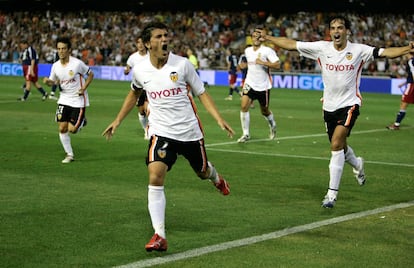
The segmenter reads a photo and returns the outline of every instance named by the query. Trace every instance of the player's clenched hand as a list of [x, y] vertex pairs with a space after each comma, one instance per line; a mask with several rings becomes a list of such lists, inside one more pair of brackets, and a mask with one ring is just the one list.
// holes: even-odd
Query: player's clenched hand
[[84, 91], [86, 90], [79, 89], [78, 92], [79, 97], [80, 96], [84, 96]]
[[43, 79], [43, 83], [49, 86], [52, 86], [54, 83], [54, 81], [49, 79], [48, 77], [44, 77]]

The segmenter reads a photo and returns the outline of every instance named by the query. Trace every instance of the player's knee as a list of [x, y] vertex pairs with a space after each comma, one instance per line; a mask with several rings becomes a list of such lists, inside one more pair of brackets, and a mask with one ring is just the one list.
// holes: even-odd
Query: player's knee
[[68, 130], [70, 133], [75, 134], [78, 132], [78, 127], [77, 127], [73, 125], [69, 125]]

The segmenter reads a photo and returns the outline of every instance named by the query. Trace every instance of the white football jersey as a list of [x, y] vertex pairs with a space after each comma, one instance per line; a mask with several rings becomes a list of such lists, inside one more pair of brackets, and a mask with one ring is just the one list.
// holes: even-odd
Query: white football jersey
[[149, 56], [149, 55], [148, 51], [147, 54], [143, 55], [142, 55], [137, 51], [133, 53], [128, 57], [126, 64], [132, 68], [136, 65], [141, 61]]
[[187, 58], [170, 53], [166, 64], [160, 70], [154, 67], [148, 58], [142, 61], [133, 68], [131, 89], [141, 88], [145, 90], [148, 98], [150, 112], [148, 118], [149, 123], [148, 134], [153, 134], [181, 141], [193, 141], [201, 139], [203, 135], [202, 127], [199, 119], [197, 115], [196, 107], [192, 96], [198, 96], [205, 92], [204, 84], [199, 77], [190, 61]]
[[83, 96], [79, 96], [78, 92], [81, 88], [81, 87], [85, 82], [85, 75], [89, 74], [90, 68], [84, 62], [77, 58], [70, 56], [67, 64], [63, 65], [61, 64], [60, 60], [56, 61], [52, 66], [51, 71], [49, 78], [54, 81], [58, 81], [60, 86], [61, 90], [59, 95], [58, 104], [66, 105], [77, 108], [80, 108], [89, 106], [89, 99], [87, 90], [86, 89]]
[[267, 61], [273, 63], [279, 61], [279, 58], [276, 53], [272, 48], [262, 45], [256, 50], [251, 46], [245, 49], [245, 54], [247, 61], [248, 66], [246, 79], [244, 85], [248, 85], [252, 88], [257, 91], [264, 91], [270, 89], [272, 86], [272, 78], [268, 67], [260, 64], [256, 64], [256, 59], [259, 58], [264, 61]]
[[320, 66], [322, 78], [324, 84], [323, 101], [323, 109], [331, 112], [344, 107], [357, 104], [361, 106], [362, 102], [362, 98], [359, 89], [362, 69], [365, 63], [373, 58], [373, 53], [374, 47], [363, 44], [356, 44], [348, 41], [346, 47], [341, 51], [337, 51], [334, 47], [333, 41], [317, 41], [315, 42], [297, 42], [297, 48], [301, 55], [308, 58], [316, 60]]

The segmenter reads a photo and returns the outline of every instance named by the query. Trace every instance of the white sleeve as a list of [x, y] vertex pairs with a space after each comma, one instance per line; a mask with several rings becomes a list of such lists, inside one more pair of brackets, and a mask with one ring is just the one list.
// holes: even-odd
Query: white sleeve
[[190, 89], [194, 96], [196, 96], [200, 95], [205, 92], [204, 84], [197, 73], [194, 67], [189, 60], [185, 59], [185, 71], [186, 81], [190, 87]]

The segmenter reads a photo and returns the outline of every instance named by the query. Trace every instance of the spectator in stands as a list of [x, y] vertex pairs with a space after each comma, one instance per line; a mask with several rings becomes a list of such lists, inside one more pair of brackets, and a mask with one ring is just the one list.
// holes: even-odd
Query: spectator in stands
[[4, 62], [8, 61], [10, 57], [10, 53], [7, 46], [2, 46], [0, 52], [0, 61]]
[[15, 45], [12, 50], [12, 62], [15, 63], [19, 63], [20, 59], [20, 54], [19, 50], [18, 45]]
[[[129, 36], [137, 36], [145, 23], [154, 18], [154, 13], [142, 11], [138, 16], [133, 12], [115, 11], [99, 12], [93, 11], [65, 12], [65, 16], [61, 17], [61, 12], [48, 10], [43, 12], [21, 12], [5, 13], [3, 17], [5, 23], [0, 24], [0, 31], [10, 51], [19, 40], [20, 36], [32, 40], [31, 44], [35, 47], [42, 47], [47, 40], [56, 40], [56, 36], [61, 34], [70, 35], [73, 40], [75, 57], [79, 56], [75, 50], [83, 44], [93, 48], [96, 53], [96, 65], [122, 65], [129, 55], [128, 47], [136, 41]], [[249, 26], [265, 21], [267, 26], [277, 35], [307, 41], [329, 38], [329, 32], [319, 23], [325, 20], [326, 13], [318, 12], [300, 12], [296, 14], [282, 14], [278, 15], [261, 13], [262, 17], [258, 17], [258, 13], [247, 11], [218, 11], [212, 10], [207, 12], [194, 12], [190, 14], [183, 12], [174, 13], [166, 11], [157, 12], [156, 18], [163, 21], [168, 21], [174, 30], [175, 37], [185, 46], [195, 48], [212, 49], [211, 53], [203, 53], [206, 57], [210, 55], [209, 68], [218, 69], [225, 69], [224, 50], [219, 38], [220, 35], [229, 36], [227, 44], [234, 45], [245, 41], [245, 34]], [[398, 14], [348, 14], [351, 22], [357, 30], [349, 35], [351, 40], [384, 47], [402, 44], [411, 39], [413, 32], [406, 29], [414, 29], [414, 22], [409, 12]], [[121, 49], [121, 61], [115, 64], [113, 52], [117, 49]], [[300, 66], [292, 59], [293, 72], [303, 72]], [[40, 51], [39, 62], [44, 63], [46, 55]], [[226, 28], [221, 24], [225, 18], [229, 18]], [[102, 63], [100, 57], [96, 47], [102, 55]], [[36, 23], [32, 23], [32, 18], [36, 18]], [[201, 57], [197, 58], [201, 61]]]
[[197, 56], [193, 53], [192, 49], [188, 48], [186, 52], [186, 55], [187, 57], [194, 67], [198, 75], [199, 75], [199, 62]]

